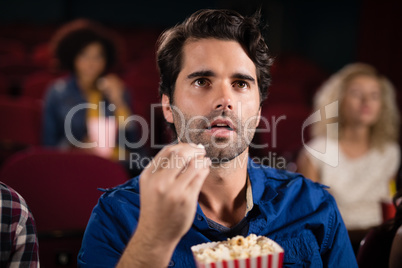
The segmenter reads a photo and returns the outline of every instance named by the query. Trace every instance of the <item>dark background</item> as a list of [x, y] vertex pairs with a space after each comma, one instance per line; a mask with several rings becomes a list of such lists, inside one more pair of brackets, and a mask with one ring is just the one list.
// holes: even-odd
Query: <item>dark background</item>
[[[0, 0], [0, 51], [3, 42], [10, 42], [26, 52], [16, 61], [0, 53], [0, 75], [8, 79], [8, 94], [16, 96], [30, 96], [42, 100], [48, 82], [53, 81], [58, 74], [48, 72], [51, 61], [47, 56], [49, 42], [57, 29], [65, 23], [78, 18], [93, 19], [114, 30], [122, 37], [124, 44], [121, 54], [122, 63], [118, 72], [131, 90], [134, 112], [144, 117], [149, 123], [150, 115], [149, 104], [158, 102], [158, 74], [156, 70], [154, 53], [156, 39], [163, 30], [180, 22], [196, 10], [204, 8], [224, 8], [237, 10], [244, 15], [250, 15], [261, 8], [263, 22], [269, 26], [265, 33], [266, 39], [276, 62], [272, 71], [273, 81], [267, 103], [264, 116], [287, 114], [287, 121], [282, 123], [283, 133], [297, 132], [297, 135], [282, 137], [283, 144], [276, 147], [284, 147], [278, 153], [290, 151], [293, 159], [301, 145], [300, 132], [291, 130], [299, 128], [304, 120], [311, 111], [313, 97], [320, 84], [332, 74], [347, 64], [354, 62], [365, 62], [371, 64], [392, 81], [396, 87], [398, 105], [402, 107], [402, 77], [399, 66], [402, 61], [402, 1], [394, 0], [375, 1], [371, 0], [329, 1], [315, 0], [307, 1], [285, 0], [242, 0], [167, 1], [87, 0], [40, 0], [36, 1], [22, 0], [7, 1]], [[164, 128], [157, 124], [154, 131], [162, 133]], [[160, 135], [159, 142], [166, 142], [165, 134]], [[295, 144], [289, 146], [289, 140], [294, 140]], [[161, 114], [157, 120], [163, 121]]]
[[168, 1], [86, 0], [82, 1], [74, 0], [40, 0], [36, 1], [22, 0], [7, 1], [0, 0], [0, 25], [23, 23], [38, 25], [58, 25], [76, 18], [85, 17], [100, 21], [109, 26], [140, 27], [163, 29], [179, 22], [196, 10], [203, 8], [227, 8], [234, 9], [244, 14], [251, 14], [258, 8], [262, 9], [266, 21], [270, 26], [268, 33], [268, 43], [275, 56], [284, 52], [297, 53], [310, 59], [316, 63], [327, 72], [334, 72], [349, 62], [362, 61], [373, 64], [389, 77], [400, 89], [402, 82], [399, 73], [399, 63], [402, 59], [401, 47], [402, 43], [402, 2], [396, 0], [374, 1], [370, 0], [330, 1], [315, 0], [309, 1], [283, 0], [274, 0], [262, 1], [254, 0], [242, 1], [238, 0]]
[[113, 1], [101, 0], [66, 0], [62, 1], [46, 0], [32, 1], [27, 0], [1, 1], [0, 2], [0, 24], [25, 23], [40, 25], [58, 25], [76, 18], [84, 17], [97, 20], [109, 26], [140, 27], [147, 27], [163, 29], [182, 21], [191, 13], [202, 8], [225, 8], [234, 9], [245, 15], [251, 14], [261, 7], [265, 20], [269, 25], [267, 42], [275, 55], [281, 52], [296, 52], [311, 59], [327, 70], [333, 72], [349, 62], [357, 60], [357, 50], [361, 23], [367, 3], [354, 0], [350, 1], [312, 1], [280, 0], [260, 1], [254, 0], [244, 1], [215, 0], [193, 1], [137, 1], [117, 0]]

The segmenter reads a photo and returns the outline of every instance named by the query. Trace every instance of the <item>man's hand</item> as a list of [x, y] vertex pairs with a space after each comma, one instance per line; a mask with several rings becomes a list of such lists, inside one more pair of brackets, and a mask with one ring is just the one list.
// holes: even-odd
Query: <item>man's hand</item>
[[204, 158], [205, 154], [205, 149], [194, 144], [179, 144], [173, 146], [165, 147], [144, 171], [141, 175], [140, 180], [141, 210], [139, 223], [146, 228], [147, 232], [153, 235], [155, 240], [164, 243], [171, 241], [179, 241], [184, 234], [188, 231], [192, 224], [196, 210], [199, 193], [205, 178], [208, 176], [210, 163], [208, 158]]
[[168, 146], [161, 150], [140, 176], [140, 196], [141, 208], [139, 221], [135, 234], [129, 243], [119, 263], [122, 268], [124, 264], [134, 267], [166, 267], [176, 246], [180, 240], [190, 228], [194, 219], [199, 194], [204, 181], [209, 173], [210, 161], [205, 155], [205, 148], [192, 144], [178, 144], [172, 146]]

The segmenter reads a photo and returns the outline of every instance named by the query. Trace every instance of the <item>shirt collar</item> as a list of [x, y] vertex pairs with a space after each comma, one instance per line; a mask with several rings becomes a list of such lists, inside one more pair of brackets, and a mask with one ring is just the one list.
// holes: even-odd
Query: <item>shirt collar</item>
[[247, 174], [246, 191], [246, 211], [245, 215], [247, 215], [248, 212], [252, 210], [254, 202], [253, 201], [253, 197], [251, 184], [250, 179], [248, 173]]
[[255, 163], [250, 157], [248, 160], [248, 165], [247, 169], [251, 185], [253, 202], [255, 204], [261, 204], [266, 203], [270, 201], [275, 198], [278, 194], [267, 182], [266, 177], [270, 177], [270, 173], [274, 173], [274, 169], [268, 167], [264, 168], [259, 164]]
[[[267, 182], [266, 178], [274, 176], [274, 169], [266, 168], [262, 168], [260, 164], [254, 163], [250, 157], [248, 163], [247, 169], [248, 173], [247, 196], [247, 206], [250, 202], [251, 207], [248, 208], [246, 213], [252, 209], [255, 205], [263, 204], [268, 202], [275, 198], [278, 194]], [[198, 202], [197, 207], [196, 219], [195, 223], [200, 227], [208, 228], [205, 218], [205, 216]], [[251, 193], [249, 193], [249, 189], [251, 189]], [[248, 201], [252, 199], [252, 202]]]

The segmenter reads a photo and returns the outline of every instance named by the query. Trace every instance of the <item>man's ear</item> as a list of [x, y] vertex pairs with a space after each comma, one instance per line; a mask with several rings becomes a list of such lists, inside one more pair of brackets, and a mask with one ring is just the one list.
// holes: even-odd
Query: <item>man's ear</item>
[[164, 94], [162, 96], [162, 108], [164, 116], [167, 122], [172, 123], [173, 123], [173, 118], [172, 109], [170, 105], [170, 100], [168, 96]]

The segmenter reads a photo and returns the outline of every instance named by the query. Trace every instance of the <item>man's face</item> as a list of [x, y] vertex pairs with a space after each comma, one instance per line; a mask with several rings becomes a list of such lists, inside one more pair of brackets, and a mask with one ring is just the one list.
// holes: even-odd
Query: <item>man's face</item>
[[[256, 67], [239, 43], [232, 41], [225, 41], [212, 39], [188, 40], [183, 48], [182, 68], [176, 81], [173, 99], [173, 106], [164, 109], [165, 116], [168, 122], [174, 123], [179, 141], [188, 143], [203, 144], [209, 157], [214, 161], [227, 161], [234, 158], [246, 150], [252, 139], [259, 121], [260, 112], [258, 83], [256, 73]], [[165, 94], [161, 101], [165, 104], [170, 103], [168, 98]]]

